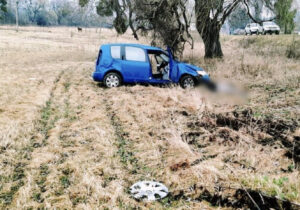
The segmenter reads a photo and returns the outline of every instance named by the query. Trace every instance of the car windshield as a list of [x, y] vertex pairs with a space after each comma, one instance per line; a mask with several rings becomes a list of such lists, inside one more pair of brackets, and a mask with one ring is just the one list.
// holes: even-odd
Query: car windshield
[[264, 25], [268, 26], [275, 25], [275, 23], [273, 22], [265, 22]]
[[251, 27], [256, 27], [258, 25], [255, 23], [250, 24]]

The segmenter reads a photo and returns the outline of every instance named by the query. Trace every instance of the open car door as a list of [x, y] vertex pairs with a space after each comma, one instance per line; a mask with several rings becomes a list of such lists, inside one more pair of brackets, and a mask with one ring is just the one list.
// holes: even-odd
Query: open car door
[[169, 73], [169, 79], [174, 82], [176, 82], [177, 76], [177, 69], [174, 61], [172, 52], [170, 47], [168, 47], [167, 49], [169, 56], [169, 60], [170, 58], [169, 63], [170, 70]]

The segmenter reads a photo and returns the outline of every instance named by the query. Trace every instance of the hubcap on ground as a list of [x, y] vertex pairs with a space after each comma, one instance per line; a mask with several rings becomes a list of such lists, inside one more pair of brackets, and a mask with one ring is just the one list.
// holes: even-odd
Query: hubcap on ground
[[106, 78], [106, 85], [111, 88], [112, 87], [118, 87], [120, 83], [119, 78], [115, 75], [110, 75], [110, 76]]
[[164, 185], [158, 182], [148, 181], [140, 181], [142, 182], [138, 182], [130, 187], [130, 192], [135, 199], [147, 201], [149, 202], [159, 200], [167, 196], [168, 194], [168, 188]]

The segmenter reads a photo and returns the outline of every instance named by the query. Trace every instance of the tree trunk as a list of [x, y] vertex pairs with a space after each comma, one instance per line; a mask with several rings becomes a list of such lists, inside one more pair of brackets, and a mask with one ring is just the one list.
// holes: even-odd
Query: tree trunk
[[198, 31], [202, 38], [205, 46], [205, 58], [221, 58], [223, 57], [222, 46], [221, 48], [220, 37], [220, 28], [219, 24], [207, 24], [207, 25], [200, 27], [202, 26], [197, 26]]
[[[208, 2], [204, 0], [195, 0], [195, 6], [196, 24], [197, 30], [201, 37], [202, 37], [205, 47], [205, 58], [222, 58], [223, 54], [220, 41], [220, 31], [223, 24], [222, 20], [219, 19], [219, 14], [218, 13], [214, 14], [214, 7], [210, 7], [210, 4], [206, 3]], [[220, 13], [219, 9], [216, 11]]]
[[19, 1], [16, 1], [15, 15], [16, 17], [16, 30], [18, 33], [19, 23], [19, 19], [18, 14], [19, 16], [18, 11]]
[[211, 29], [209, 32], [201, 34], [201, 36], [205, 45], [205, 58], [222, 58], [223, 56], [220, 40], [219, 41], [220, 35], [219, 36], [220, 31], [218, 30]]

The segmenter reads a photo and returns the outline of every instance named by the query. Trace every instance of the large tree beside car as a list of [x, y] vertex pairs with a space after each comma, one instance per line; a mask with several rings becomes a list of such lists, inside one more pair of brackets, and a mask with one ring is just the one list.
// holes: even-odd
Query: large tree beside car
[[264, 7], [268, 10], [274, 10], [274, 0], [195, 0], [195, 10], [197, 30], [202, 38], [205, 46], [205, 58], [219, 58], [223, 57], [223, 54], [220, 41], [220, 30], [224, 23], [237, 8], [242, 5], [245, 7], [248, 15], [254, 22], [262, 22], [261, 18], [258, 14], [258, 10], [261, 10], [262, 7]]

